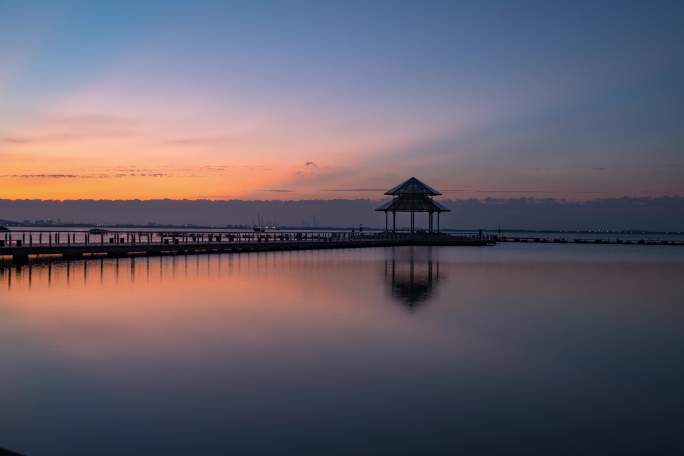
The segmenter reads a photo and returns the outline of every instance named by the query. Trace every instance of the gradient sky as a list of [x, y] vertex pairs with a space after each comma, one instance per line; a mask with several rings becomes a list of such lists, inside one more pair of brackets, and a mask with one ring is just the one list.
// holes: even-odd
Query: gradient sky
[[646, 196], [684, 194], [684, 2], [558, 2], [250, 1], [0, 1], [0, 198], [238, 198], [283, 199], [373, 197], [413, 174], [453, 197], [530, 196], [578, 199], [623, 195]]

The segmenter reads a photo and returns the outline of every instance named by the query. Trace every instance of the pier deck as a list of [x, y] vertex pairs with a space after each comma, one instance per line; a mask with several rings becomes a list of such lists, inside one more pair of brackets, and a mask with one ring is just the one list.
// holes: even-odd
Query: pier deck
[[609, 245], [628, 245], [671, 246], [684, 246], [684, 241], [671, 239], [625, 239], [617, 237], [615, 238], [594, 238], [542, 237], [520, 236], [496, 236], [496, 242], [532, 243], [576, 244]]
[[77, 259], [103, 256], [118, 257], [207, 253], [219, 253], [296, 250], [424, 245], [435, 246], [483, 246], [495, 244], [493, 238], [476, 234], [466, 235], [386, 233], [362, 233], [347, 231], [302, 231], [298, 232], [286, 231], [261, 232], [191, 231], [149, 231], [145, 230], [131, 231], [77, 231], [12, 230], [0, 234], [0, 256], [11, 258], [11, 262], [18, 264], [25, 263], [32, 257], [59, 257], [63, 259]]

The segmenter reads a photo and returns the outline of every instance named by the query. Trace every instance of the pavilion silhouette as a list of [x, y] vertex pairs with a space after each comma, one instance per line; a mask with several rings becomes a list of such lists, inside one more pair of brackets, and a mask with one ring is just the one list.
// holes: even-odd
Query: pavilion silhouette
[[[385, 212], [385, 231], [389, 231], [388, 222], [388, 214], [392, 212], [392, 232], [396, 232], [396, 212], [410, 212], [410, 232], [415, 234], [415, 212], [423, 212], [428, 214], [428, 233], [440, 233], [440, 213], [451, 211], [446, 207], [432, 198], [443, 194], [412, 176], [411, 178], [384, 193], [386, 195], [393, 196], [393, 199], [389, 200], [375, 210]], [[437, 225], [435, 231], [433, 214], [437, 214]]]

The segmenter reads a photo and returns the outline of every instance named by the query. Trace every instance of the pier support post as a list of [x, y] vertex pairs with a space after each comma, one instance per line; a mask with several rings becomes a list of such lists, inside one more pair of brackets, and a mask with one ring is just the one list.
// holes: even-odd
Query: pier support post
[[23, 265], [28, 263], [29, 256], [25, 253], [16, 253], [12, 255], [12, 260], [15, 265]]

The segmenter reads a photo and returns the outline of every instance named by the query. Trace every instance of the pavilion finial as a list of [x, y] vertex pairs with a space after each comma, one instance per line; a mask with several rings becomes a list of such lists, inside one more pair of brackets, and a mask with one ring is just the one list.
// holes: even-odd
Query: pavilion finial
[[384, 194], [394, 196], [404, 194], [435, 196], [441, 195], [441, 193], [435, 189], [424, 183], [415, 177], [412, 177], [386, 192]]

